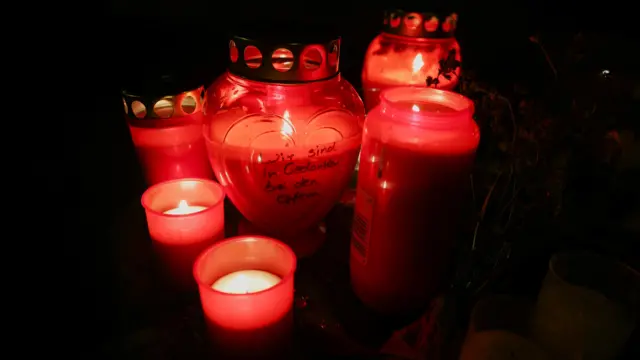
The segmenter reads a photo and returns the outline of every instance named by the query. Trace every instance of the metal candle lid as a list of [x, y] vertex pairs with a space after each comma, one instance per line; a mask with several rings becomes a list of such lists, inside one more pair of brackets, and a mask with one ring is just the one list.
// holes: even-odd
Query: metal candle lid
[[339, 73], [339, 61], [341, 40], [339, 36], [329, 34], [318, 36], [319, 31], [309, 37], [289, 27], [286, 32], [279, 32], [269, 26], [268, 37], [258, 34], [249, 34], [240, 31], [229, 40], [229, 73], [251, 80], [266, 82], [289, 83], [302, 83], [329, 79]]
[[457, 26], [458, 14], [454, 13], [420, 12], [409, 12], [398, 9], [394, 10], [385, 11], [383, 32], [390, 34], [395, 35], [419, 38], [453, 38]]
[[205, 91], [200, 81], [192, 77], [165, 75], [131, 79], [122, 92], [125, 117], [136, 120], [146, 120], [175, 118], [189, 115], [202, 111]]

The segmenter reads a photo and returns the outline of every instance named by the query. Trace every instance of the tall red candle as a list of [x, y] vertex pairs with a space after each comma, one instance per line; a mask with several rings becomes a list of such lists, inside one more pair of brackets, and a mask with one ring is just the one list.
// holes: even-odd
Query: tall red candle
[[205, 90], [201, 87], [197, 89], [174, 94], [144, 96], [123, 92], [124, 107], [132, 140], [143, 170], [147, 183], [151, 185], [163, 181], [181, 178], [212, 178], [212, 173], [207, 156], [202, 131], [202, 98]]
[[221, 186], [214, 181], [203, 179], [180, 179], [159, 183], [150, 187], [142, 196], [142, 204], [145, 210], [149, 233], [161, 266], [176, 286], [183, 288], [196, 287], [191, 275], [193, 263], [198, 255], [208, 246], [215, 242], [224, 238], [224, 207], [223, 202], [225, 195]]
[[296, 262], [295, 254], [287, 245], [274, 239], [260, 236], [239, 236], [222, 241], [210, 247], [199, 256], [193, 267], [193, 275], [198, 284], [202, 306], [215, 354], [224, 358], [258, 359], [285, 358], [290, 350], [293, 321], [292, 311]]
[[450, 253], [464, 196], [469, 188], [469, 176], [479, 139], [479, 130], [473, 119], [473, 103], [462, 95], [437, 89], [404, 87], [386, 90], [382, 93], [381, 104], [370, 112], [366, 120], [361, 154], [351, 246], [350, 266], [353, 290], [368, 307], [384, 313], [395, 313], [417, 309], [425, 305], [444, 280], [450, 263]]

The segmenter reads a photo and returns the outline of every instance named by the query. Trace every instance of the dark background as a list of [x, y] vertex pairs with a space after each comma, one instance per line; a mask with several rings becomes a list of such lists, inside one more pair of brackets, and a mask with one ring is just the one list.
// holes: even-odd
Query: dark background
[[[545, 61], [527, 38], [538, 33], [551, 44], [557, 39], [575, 33], [579, 30], [598, 33], [611, 39], [611, 51], [602, 60], [603, 68], [634, 72], [633, 66], [637, 63], [637, 49], [633, 48], [635, 33], [633, 2], [610, 1], [591, 4], [577, 1], [439, 1], [381, 1], [377, 3], [337, 1], [236, 1], [228, 2], [200, 0], [163, 1], [147, 0], [115, 0], [91, 16], [84, 16], [66, 27], [69, 50], [69, 66], [74, 74], [72, 78], [85, 107], [65, 118], [65, 184], [73, 184], [73, 189], [63, 188], [66, 204], [83, 203], [84, 212], [71, 205], [65, 209], [65, 264], [69, 271], [70, 286], [65, 303], [69, 307], [65, 321], [69, 341], [73, 341], [76, 348], [86, 350], [119, 334], [126, 320], [119, 317], [122, 305], [118, 303], [112, 275], [118, 259], [109, 246], [110, 228], [116, 215], [125, 207], [139, 199], [144, 186], [123, 116], [119, 91], [122, 86], [142, 73], [153, 73], [169, 67], [201, 73], [204, 82], [208, 82], [223, 72], [227, 61], [227, 30], [238, 25], [263, 29], [255, 19], [262, 22], [293, 18], [326, 23], [339, 29], [343, 37], [341, 68], [344, 75], [357, 89], [360, 85], [360, 70], [366, 46], [380, 30], [382, 9], [396, 6], [417, 6], [418, 11], [449, 7], [461, 15], [456, 36], [461, 44], [464, 70], [470, 68], [497, 86], [518, 81], [535, 84], [545, 79], [537, 72], [527, 70]], [[79, 266], [88, 271], [78, 273]]]

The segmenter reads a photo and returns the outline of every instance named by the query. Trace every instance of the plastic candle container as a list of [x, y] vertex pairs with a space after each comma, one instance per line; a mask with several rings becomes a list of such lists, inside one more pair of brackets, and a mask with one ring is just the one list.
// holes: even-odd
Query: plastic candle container
[[207, 91], [204, 133], [211, 162], [215, 174], [233, 203], [258, 233], [275, 237], [290, 245], [299, 257], [310, 255], [322, 244], [324, 237], [319, 228], [322, 219], [339, 200], [350, 179], [357, 159], [364, 116], [364, 106], [356, 91], [339, 73], [340, 38], [332, 36], [303, 37], [291, 29], [286, 28], [283, 34], [272, 38], [236, 36], [230, 40], [230, 59], [229, 70], [214, 82]]
[[274, 239], [260, 236], [238, 236], [215, 244], [202, 253], [193, 266], [193, 274], [198, 284], [201, 302], [215, 354], [220, 354], [225, 358], [259, 359], [284, 358], [290, 351], [293, 320], [294, 273], [296, 268], [296, 256], [286, 244]]
[[602, 360], [617, 359], [636, 328], [639, 320], [640, 298], [640, 273], [625, 264], [608, 257], [592, 253], [581, 252], [555, 253], [550, 260], [547, 274], [543, 281], [532, 316], [531, 332], [533, 339], [556, 358], [572, 360]]
[[[415, 86], [426, 87], [427, 78], [431, 77], [438, 80], [435, 86], [440, 89], [451, 90], [457, 85], [460, 72], [460, 68], [454, 65], [460, 63], [460, 47], [454, 36], [457, 25], [458, 17], [456, 13], [410, 12], [400, 10], [385, 12], [383, 32], [372, 40], [366, 53], [362, 71], [362, 82], [364, 90], [364, 99], [367, 110], [373, 109], [379, 102], [380, 91], [395, 86]], [[449, 67], [453, 64], [455, 68], [447, 74], [438, 74], [442, 63]]]
[[152, 185], [159, 182], [181, 178], [214, 178], [209, 164], [202, 134], [202, 107], [204, 90], [202, 86], [191, 83], [182, 83], [180, 79], [169, 78], [165, 81], [152, 82], [141, 87], [133, 87], [122, 92], [124, 110], [133, 143], [145, 177], [147, 184]]
[[192, 276], [193, 263], [198, 255], [208, 246], [215, 242], [224, 238], [224, 192], [221, 186], [212, 180], [200, 179], [180, 179], [159, 183], [150, 187], [143, 195], [141, 201], [145, 210], [148, 228], [154, 249], [158, 257], [159, 265], [177, 287], [188, 289], [195, 286]]
[[449, 269], [451, 251], [463, 203], [470, 186], [469, 177], [480, 135], [477, 125], [472, 119], [473, 105], [472, 101], [456, 93], [429, 88], [399, 87], [382, 92], [381, 103], [368, 114], [365, 124], [356, 195], [355, 216], [353, 223], [350, 262], [352, 286], [357, 296], [368, 306], [380, 312], [391, 314], [414, 310], [424, 307], [445, 280]]

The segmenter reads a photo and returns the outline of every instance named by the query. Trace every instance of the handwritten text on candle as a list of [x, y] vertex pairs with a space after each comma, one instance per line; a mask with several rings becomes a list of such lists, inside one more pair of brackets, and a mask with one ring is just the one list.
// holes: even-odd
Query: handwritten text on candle
[[313, 148], [309, 149], [306, 156], [301, 157], [294, 154], [280, 153], [274, 155], [272, 159], [264, 161], [263, 175], [266, 180], [263, 191], [270, 192], [276, 193], [276, 202], [280, 204], [292, 205], [301, 200], [313, 198], [321, 195], [317, 190], [319, 184], [317, 172], [330, 169], [338, 165], [340, 160], [325, 157], [329, 154], [336, 151], [336, 142], [326, 145], [319, 145]]

